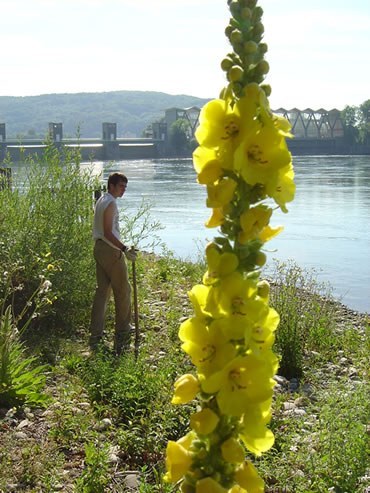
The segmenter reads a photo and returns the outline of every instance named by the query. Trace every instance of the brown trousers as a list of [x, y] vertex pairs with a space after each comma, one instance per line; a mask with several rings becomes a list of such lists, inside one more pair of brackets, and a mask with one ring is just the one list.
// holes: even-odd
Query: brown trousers
[[97, 285], [94, 298], [92, 310], [90, 332], [90, 345], [95, 348], [103, 336], [106, 311], [111, 292], [113, 291], [115, 306], [115, 339], [114, 344], [116, 352], [120, 353], [123, 349], [128, 347], [130, 343], [131, 295], [131, 288], [128, 279], [128, 274], [126, 262], [122, 252], [112, 247], [102, 240], [97, 240], [94, 249], [94, 256], [96, 263], [96, 271]]

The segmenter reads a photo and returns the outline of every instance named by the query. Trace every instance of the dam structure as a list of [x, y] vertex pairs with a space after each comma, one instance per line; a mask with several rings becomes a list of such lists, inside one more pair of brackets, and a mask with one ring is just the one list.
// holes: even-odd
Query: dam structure
[[164, 142], [159, 139], [145, 137], [141, 138], [117, 138], [117, 124], [108, 122], [102, 124], [102, 138], [84, 138], [80, 137], [72, 138], [63, 138], [63, 123], [48, 122], [48, 135], [46, 139], [21, 139], [7, 139], [6, 134], [6, 125], [0, 122], [0, 164], [6, 160], [12, 162], [16, 162], [23, 161], [29, 157], [41, 156], [48, 144], [46, 140], [60, 150], [78, 150], [83, 161], [112, 161], [134, 159], [151, 159], [159, 157], [164, 153]]
[[[6, 138], [6, 123], [0, 123], [0, 165], [4, 162], [17, 162], [26, 160], [30, 156], [34, 157], [42, 155], [47, 145], [46, 140], [61, 150], [78, 150], [83, 161], [118, 161], [122, 160], [191, 157], [191, 149], [196, 147], [194, 134], [199, 123], [200, 107], [181, 108], [174, 107], [165, 110], [163, 118], [148, 125], [141, 138], [117, 138], [117, 123], [103, 122], [101, 138], [63, 138], [63, 123], [49, 122], [47, 139], [22, 139]], [[293, 155], [340, 155], [349, 154], [353, 155], [370, 154], [370, 145], [350, 144], [345, 136], [345, 126], [342, 120], [340, 111], [336, 109], [329, 110], [321, 109], [315, 110], [308, 108], [304, 110], [278, 108], [274, 113], [287, 119], [291, 124], [291, 132], [295, 138], [287, 140], [288, 146]], [[186, 125], [186, 137], [189, 144], [184, 152], [180, 156], [171, 139], [171, 131], [174, 124], [179, 120], [183, 120]]]

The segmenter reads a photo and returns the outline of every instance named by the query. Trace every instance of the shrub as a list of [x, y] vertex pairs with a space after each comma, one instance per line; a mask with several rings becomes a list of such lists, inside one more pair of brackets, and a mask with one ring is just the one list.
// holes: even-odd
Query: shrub
[[0, 247], [1, 266], [7, 271], [10, 265], [18, 264], [20, 276], [13, 279], [13, 285], [22, 285], [23, 289], [19, 290], [14, 297], [14, 311], [19, 311], [39, 283], [40, 276], [46, 276], [52, 282], [54, 292], [57, 298], [53, 306], [44, 316], [49, 315], [45, 324], [49, 327], [56, 326], [74, 328], [85, 321], [90, 304], [94, 283], [94, 267], [92, 255], [91, 229], [93, 209], [93, 190], [97, 181], [88, 170], [81, 170], [79, 153], [67, 152], [62, 156], [50, 143], [46, 149], [44, 158], [37, 161], [27, 160], [23, 172], [14, 178], [14, 190], [4, 190], [0, 192], [0, 210], [7, 211], [0, 222], [0, 235], [3, 241]]
[[315, 276], [315, 272], [306, 272], [292, 261], [285, 263], [275, 262], [275, 269], [272, 277], [274, 281], [271, 297], [271, 303], [280, 315], [280, 323], [276, 335], [275, 348], [280, 357], [280, 374], [288, 378], [302, 376], [305, 352], [308, 348], [317, 350], [326, 345], [333, 335], [333, 317], [334, 305], [331, 301], [330, 289], [327, 285], [318, 283]]

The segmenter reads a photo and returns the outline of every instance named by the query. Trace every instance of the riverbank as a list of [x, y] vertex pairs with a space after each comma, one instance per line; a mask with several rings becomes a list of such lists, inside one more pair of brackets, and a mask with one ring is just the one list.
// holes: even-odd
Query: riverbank
[[[187, 294], [188, 289], [201, 277], [201, 266], [166, 258], [149, 257], [141, 259], [138, 277], [141, 334], [139, 357], [135, 364], [133, 353], [116, 360], [110, 351], [113, 320], [108, 320], [106, 349], [95, 356], [88, 352], [86, 331], [82, 329], [72, 337], [62, 338], [50, 334], [33, 342], [32, 352], [49, 364], [45, 391], [50, 400], [45, 408], [27, 406], [0, 410], [0, 492], [89, 492], [93, 493], [130, 491], [151, 492], [173, 492], [174, 488], [162, 484], [161, 477], [164, 467], [164, 450], [168, 439], [176, 439], [186, 433], [191, 406], [175, 407], [170, 404], [173, 383], [177, 375], [193, 369], [179, 347], [177, 335], [179, 324], [192, 313]], [[276, 437], [274, 448], [259, 459], [254, 459], [267, 484], [266, 491], [272, 493], [284, 492], [293, 493], [338, 491], [365, 492], [370, 488], [370, 473], [366, 468], [366, 421], [367, 321], [365, 316], [330, 301], [321, 305], [321, 313], [300, 313], [303, 318], [316, 317], [315, 338], [304, 349], [304, 371], [302, 376], [286, 378], [282, 374], [276, 377], [272, 427]], [[328, 310], [335, 323], [327, 328], [324, 310]]]

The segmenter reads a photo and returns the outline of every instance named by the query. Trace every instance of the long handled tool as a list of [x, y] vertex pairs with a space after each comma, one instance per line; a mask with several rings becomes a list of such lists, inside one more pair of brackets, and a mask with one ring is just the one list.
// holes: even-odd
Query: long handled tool
[[133, 281], [134, 313], [135, 333], [134, 352], [135, 356], [135, 360], [137, 360], [139, 348], [139, 323], [138, 304], [137, 285], [136, 272], [136, 268], [135, 261], [133, 261], [132, 264], [132, 275]]

